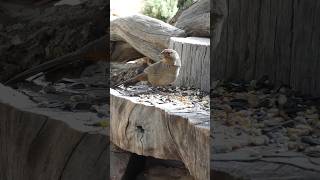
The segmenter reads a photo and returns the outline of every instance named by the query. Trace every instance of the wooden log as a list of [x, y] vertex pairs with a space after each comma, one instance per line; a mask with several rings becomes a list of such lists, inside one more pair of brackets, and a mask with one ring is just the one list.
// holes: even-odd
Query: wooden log
[[111, 21], [110, 27], [110, 31], [111, 41], [124, 41], [131, 45], [135, 49], [142, 54], [148, 57], [153, 60], [157, 61], [161, 60], [159, 55], [162, 50], [169, 47], [169, 43], [170, 37], [184, 37], [185, 33], [184, 31], [171, 25], [161, 21], [144, 15], [137, 14], [134, 15], [116, 18]]
[[[112, 89], [110, 91], [110, 98], [111, 102], [110, 107], [111, 118], [110, 129], [110, 139], [114, 144], [123, 149], [144, 156], [150, 156], [161, 159], [180, 160], [185, 164], [191, 175], [200, 180], [205, 180], [209, 179], [210, 160], [209, 153], [210, 144], [209, 140], [210, 126], [209, 122], [210, 118], [209, 112], [202, 110], [195, 112], [186, 108], [168, 103], [161, 104], [151, 100], [145, 101], [138, 96], [134, 95], [128, 96], [121, 94], [129, 92], [123, 92]], [[145, 90], [141, 89], [138, 93], [142, 93], [146, 94]]]
[[175, 24], [175, 26], [181, 29], [185, 30], [188, 36], [195, 36], [210, 37], [210, 0], [199, 0], [181, 13], [177, 20]]
[[210, 23], [211, 45], [211, 54], [213, 54], [220, 40], [221, 36], [221, 34], [224, 22], [228, 13], [227, 4], [226, 0], [212, 0], [210, 4], [211, 8], [210, 15]]
[[143, 57], [143, 55], [134, 49], [132, 46], [125, 42], [119, 41], [116, 42], [111, 42], [115, 44], [114, 45], [111, 52], [111, 59], [109, 59], [113, 62], [124, 62], [141, 58]]
[[27, 78], [37, 74], [41, 72], [47, 71], [54, 68], [58, 67], [62, 67], [71, 63], [88, 60], [95, 61], [103, 60], [104, 61], [108, 61], [109, 59], [108, 54], [109, 56], [108, 48], [109, 50], [108, 43], [108, 35], [106, 35], [102, 37], [89, 43], [85, 46], [81, 48], [74, 52], [69, 53], [62, 56], [33, 67], [24, 71], [24, 72], [18, 74], [6, 81], [4, 84], [12, 84], [23, 80]]
[[178, 52], [180, 56], [181, 60], [182, 66], [180, 70], [180, 73], [175, 83], [177, 86], [190, 87], [198, 88], [209, 93], [210, 89], [210, 39], [208, 38], [191, 37], [185, 38], [180, 38], [172, 37], [170, 43], [170, 47]]
[[94, 123], [102, 120], [94, 113], [61, 111], [44, 108], [39, 108], [37, 104], [32, 101], [26, 96], [0, 84], [0, 92], [1, 90], [0, 102], [0, 179], [32, 180], [55, 179], [68, 180], [91, 179], [107, 179], [109, 176], [109, 138], [105, 130], [101, 131], [100, 127], [87, 126], [85, 122], [89, 119]]
[[320, 44], [320, 21], [314, 19], [320, 16], [320, 12], [317, 10], [320, 6], [318, 0], [300, 1], [294, 1], [288, 0], [280, 1], [276, 0], [262, 1], [234, 0], [228, 0], [229, 14], [222, 31], [220, 43], [212, 57], [212, 81], [219, 79], [244, 79], [246, 80], [259, 79], [265, 75], [269, 76], [270, 81], [277, 84], [287, 84], [303, 93], [318, 96], [320, 95], [320, 65], [319, 60], [320, 56], [318, 48]]

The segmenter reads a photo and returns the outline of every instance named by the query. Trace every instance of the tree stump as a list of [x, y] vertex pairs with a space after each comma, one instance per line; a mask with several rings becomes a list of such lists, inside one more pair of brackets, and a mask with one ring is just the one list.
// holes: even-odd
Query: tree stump
[[210, 38], [190, 37], [185, 38], [171, 37], [170, 44], [169, 48], [176, 50], [179, 54], [181, 59], [182, 66], [178, 77], [175, 83], [177, 86], [190, 87], [198, 88], [209, 93], [210, 89]]
[[[210, 151], [210, 140], [209, 136], [210, 132], [210, 116], [209, 111], [203, 110], [198, 110], [185, 106], [172, 104], [171, 102], [165, 103], [160, 103], [157, 99], [153, 98], [156, 94], [145, 87], [145, 88], [136, 86], [137, 90], [125, 90], [125, 91], [110, 89], [110, 111], [111, 115], [110, 128], [110, 140], [117, 146], [124, 150], [144, 156], [150, 156], [161, 159], [182, 161], [193, 177], [198, 180], [205, 180], [209, 179], [210, 171]], [[168, 95], [168, 94], [162, 96], [164, 97]]]
[[101, 130], [101, 127], [87, 126], [88, 118], [93, 122], [99, 122], [99, 119], [95, 113], [59, 111], [58, 109], [41, 108], [27, 96], [1, 84], [0, 85], [1, 94], [0, 102], [0, 179], [31, 180], [55, 179], [66, 180], [93, 179], [107, 179], [109, 176], [109, 139], [108, 130]]

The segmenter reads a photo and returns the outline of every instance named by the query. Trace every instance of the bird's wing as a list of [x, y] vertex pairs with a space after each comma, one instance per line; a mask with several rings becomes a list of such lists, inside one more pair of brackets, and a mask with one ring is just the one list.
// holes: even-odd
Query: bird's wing
[[144, 73], [149, 74], [156, 74], [160, 71], [158, 70], [161, 69], [162, 63], [160, 62], [156, 62], [158, 63], [155, 63], [151, 65], [144, 69]]

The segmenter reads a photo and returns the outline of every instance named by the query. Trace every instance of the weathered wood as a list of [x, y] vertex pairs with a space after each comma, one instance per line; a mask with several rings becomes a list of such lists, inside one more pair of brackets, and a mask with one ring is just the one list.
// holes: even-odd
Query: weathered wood
[[187, 35], [190, 36], [210, 37], [210, 0], [199, 0], [181, 13], [177, 19], [175, 26], [186, 31]]
[[55, 180], [59, 179], [63, 180], [96, 179], [107, 179], [109, 176], [109, 157], [108, 155], [109, 151], [108, 138], [105, 130], [99, 131], [99, 127], [86, 126], [85, 122], [89, 119], [95, 122], [97, 118], [96, 114], [54, 111], [43, 108], [39, 108], [26, 96], [0, 84], [0, 93], [1, 91], [0, 101], [0, 179], [31, 180], [44, 180], [42, 179]]
[[185, 33], [184, 31], [161, 21], [144, 15], [137, 14], [135, 15], [116, 18], [111, 21], [110, 27], [110, 31], [111, 41], [124, 41], [131, 45], [135, 49], [142, 54], [156, 61], [161, 60], [159, 55], [162, 50], [169, 47], [169, 43], [170, 37], [184, 37]]
[[193, 176], [198, 180], [202, 180], [209, 179], [210, 172], [209, 151], [210, 144], [209, 139], [209, 112], [201, 110], [196, 112], [189, 111], [185, 108], [178, 107], [170, 103], [159, 104], [155, 101], [151, 102], [153, 105], [147, 102], [143, 102], [138, 96], [126, 96], [111, 88], [110, 93], [110, 98], [111, 102], [110, 107], [111, 116], [110, 133], [110, 140], [116, 145], [125, 150], [144, 156], [150, 156], [161, 159], [180, 160], [183, 162]]
[[210, 37], [211, 43], [211, 54], [213, 54], [213, 52], [218, 44], [220, 40], [222, 28], [226, 17], [228, 13], [227, 6], [227, 0], [212, 0], [210, 4], [211, 8], [210, 15], [210, 29], [211, 39]]
[[109, 60], [108, 44], [109, 36], [107, 35], [100, 38], [89, 43], [85, 46], [81, 48], [74, 52], [69, 53], [62, 56], [49, 61], [43, 63], [26, 70], [23, 72], [16, 75], [10, 79], [5, 82], [4, 84], [11, 84], [20, 81], [44, 71], [58, 67], [62, 67], [75, 62], [88, 60], [95, 61], [102, 60], [106, 61]]
[[198, 88], [209, 93], [210, 89], [210, 39], [208, 38], [191, 37], [185, 38], [180, 38], [172, 37], [170, 43], [170, 47], [178, 52], [181, 59], [182, 66], [178, 77], [175, 83], [177, 86], [192, 87]]
[[228, 7], [229, 14], [223, 27], [222, 38], [217, 48], [212, 57], [213, 58], [211, 71], [212, 81], [219, 79], [243, 79], [247, 80], [260, 78], [264, 75], [268, 75], [271, 81], [278, 84], [283, 83], [291, 85], [294, 88], [308, 94], [320, 95], [320, 76], [319, 71], [320, 67], [319, 58], [320, 54], [318, 48], [320, 44], [320, 30], [319, 11], [320, 3], [316, 0], [301, 1], [293, 0], [287, 0], [279, 1], [275, 0], [261, 1], [239, 0], [229, 0]]
[[143, 55], [137, 51], [131, 46], [127, 43], [119, 41], [115, 42], [111, 42], [114, 43], [113, 47], [111, 51], [111, 59], [109, 59], [113, 62], [125, 62], [130, 60], [134, 60], [143, 57]]

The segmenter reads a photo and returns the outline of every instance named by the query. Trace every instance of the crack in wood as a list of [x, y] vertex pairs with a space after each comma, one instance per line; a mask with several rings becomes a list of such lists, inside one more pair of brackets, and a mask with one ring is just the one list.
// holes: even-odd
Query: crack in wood
[[63, 176], [64, 173], [67, 167], [67, 166], [69, 163], [71, 159], [71, 158], [78, 147], [83, 140], [87, 135], [88, 133], [86, 132], [84, 133], [83, 134], [79, 140], [72, 149], [69, 155], [68, 156], [63, 168], [60, 173], [59, 180], [62, 180]]
[[166, 112], [165, 114], [166, 124], [171, 140], [175, 147], [175, 151], [178, 153], [179, 157], [179, 159], [182, 159], [182, 156], [179, 150], [178, 149], [179, 147], [175, 140], [174, 141], [173, 135], [171, 130], [169, 120], [170, 122], [171, 118], [169, 114], [168, 116]]
[[36, 143], [35, 142], [39, 137], [43, 130], [47, 124], [49, 120], [49, 119], [47, 116], [46, 118], [39, 129], [36, 135], [32, 141], [31, 144], [32, 147], [32, 144]]
[[141, 144], [141, 148], [142, 150], [141, 151], [141, 155], [145, 154], [143, 153], [144, 151], [144, 146], [142, 140], [144, 136], [144, 135], [143, 131], [141, 134], [140, 132], [141, 136], [139, 140]]
[[125, 132], [123, 133], [125, 133], [125, 137], [127, 141], [128, 142], [129, 142], [129, 138], [127, 136], [127, 130], [129, 126], [130, 122], [130, 117], [132, 113], [136, 106], [135, 104], [130, 110], [130, 111], [127, 118], [127, 123], [125, 128]]
[[[99, 154], [97, 159], [95, 161], [94, 165], [95, 167], [102, 156], [104, 152], [108, 149], [109, 144], [106, 144], [106, 145], [103, 149]], [[108, 153], [108, 152], [107, 151], [107, 153]]]

